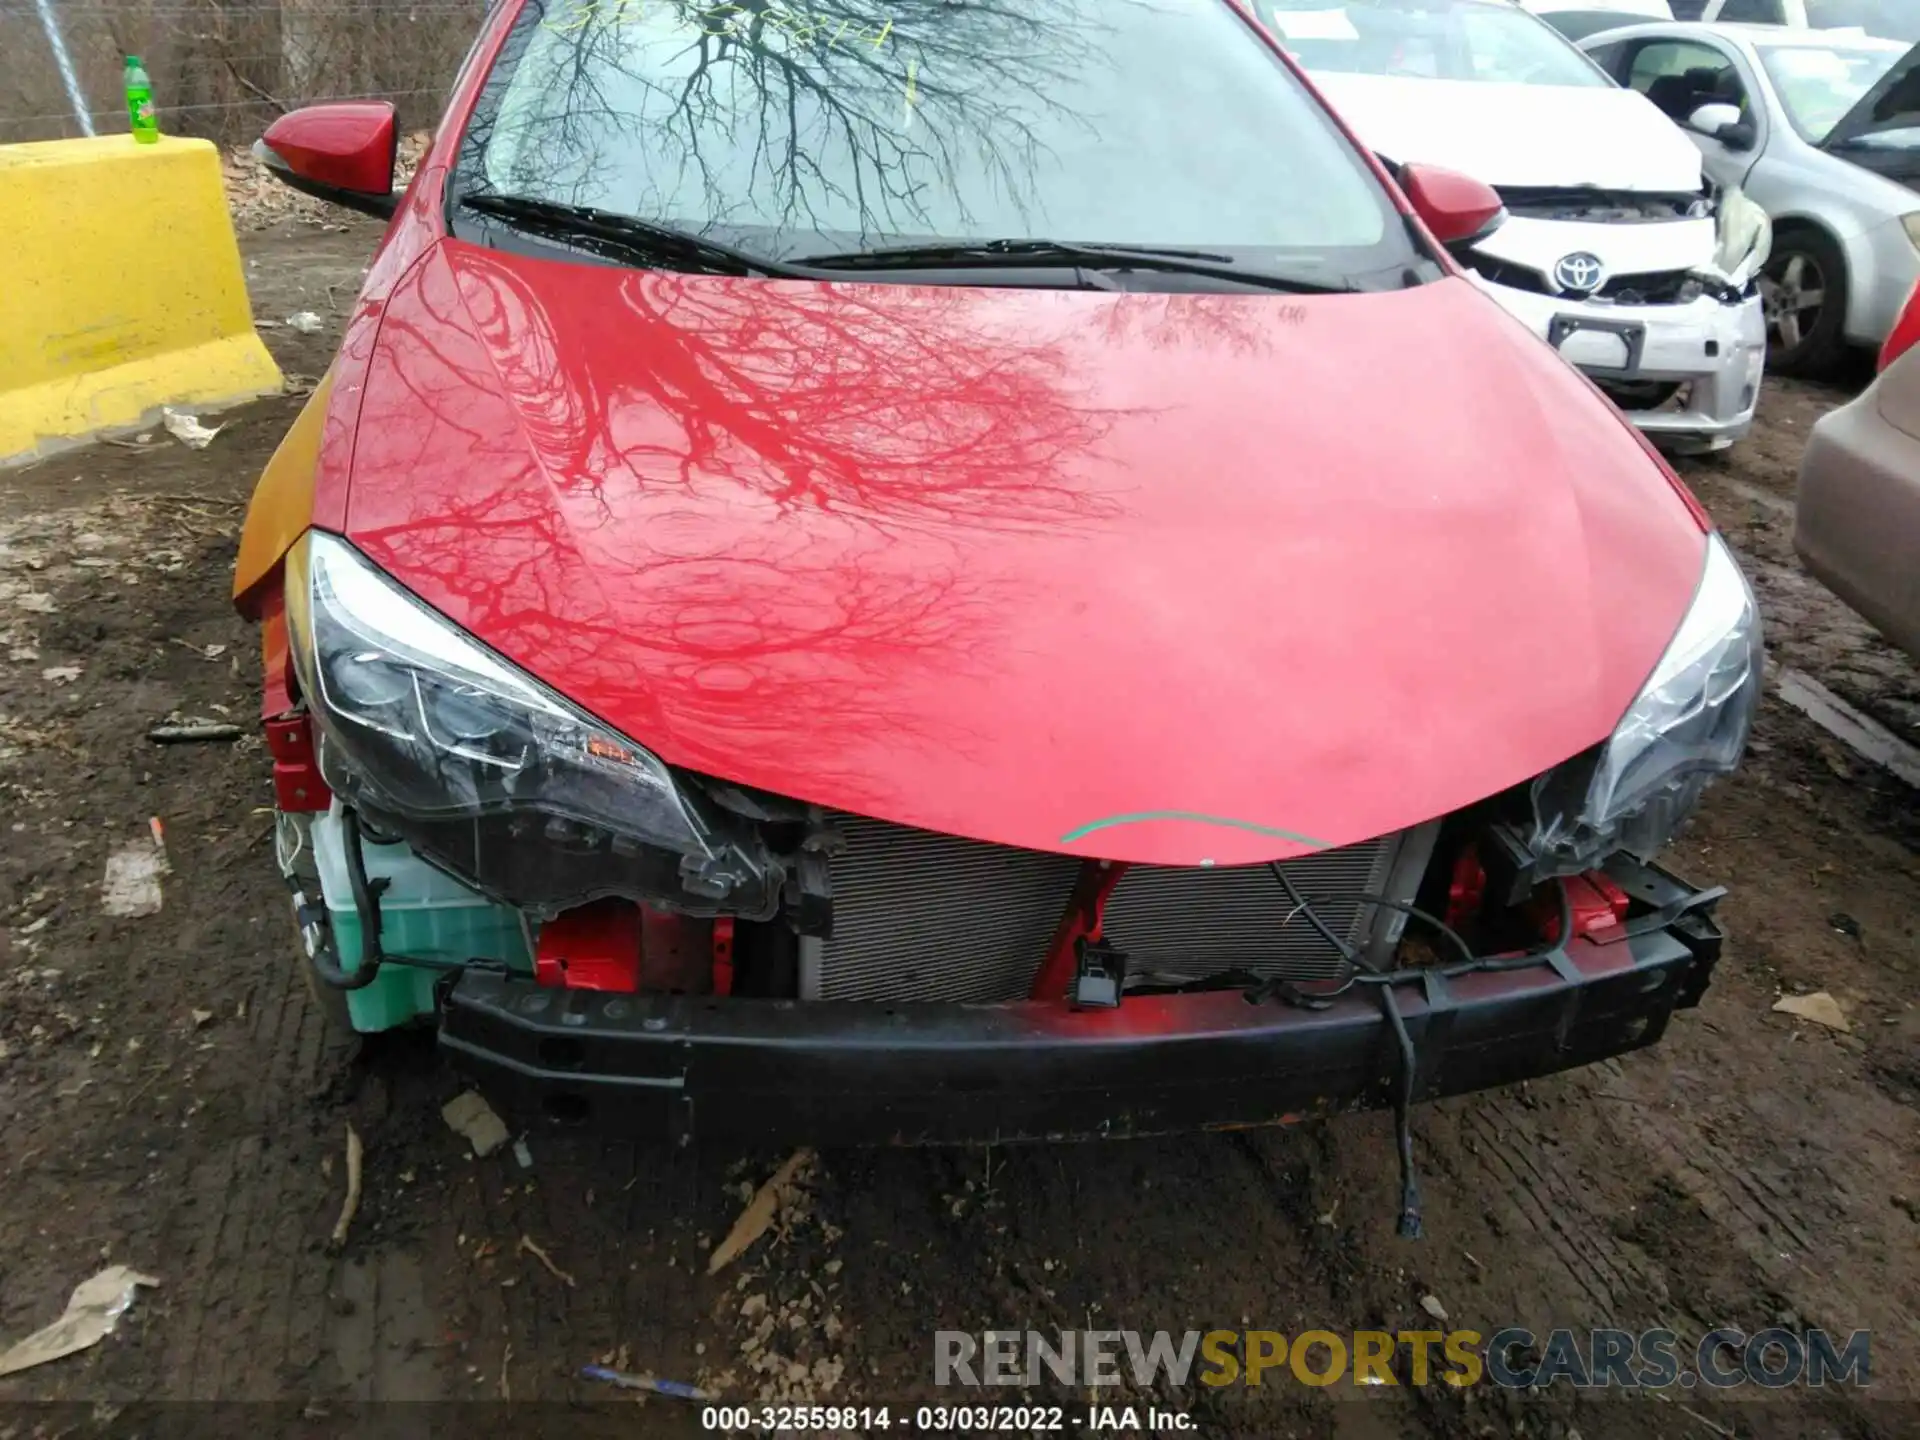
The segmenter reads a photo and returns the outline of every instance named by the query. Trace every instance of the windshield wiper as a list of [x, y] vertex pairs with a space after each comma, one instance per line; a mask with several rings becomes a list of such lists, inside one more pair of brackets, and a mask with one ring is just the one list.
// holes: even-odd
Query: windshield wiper
[[518, 227], [575, 243], [613, 257], [653, 264], [664, 262], [712, 272], [809, 279], [820, 278], [806, 272], [676, 228], [601, 209], [521, 196], [470, 193], [459, 200], [463, 207], [509, 221]]
[[1349, 283], [1320, 281], [1239, 267], [1232, 256], [1216, 252], [1037, 239], [996, 239], [970, 242], [942, 242], [831, 253], [799, 257], [795, 263], [818, 269], [873, 270], [946, 266], [996, 268], [1059, 265], [1107, 269], [1149, 269], [1219, 278], [1245, 284], [1305, 294], [1350, 293], [1357, 288]]

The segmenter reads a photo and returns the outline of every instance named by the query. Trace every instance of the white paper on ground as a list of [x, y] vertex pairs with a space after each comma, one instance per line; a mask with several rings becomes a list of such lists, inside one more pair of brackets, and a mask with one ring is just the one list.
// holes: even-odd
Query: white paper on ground
[[93, 1346], [113, 1331], [119, 1317], [131, 1306], [139, 1287], [157, 1287], [159, 1280], [122, 1266], [111, 1266], [78, 1285], [59, 1320], [18, 1342], [0, 1355], [0, 1377], [31, 1368]]
[[172, 435], [190, 448], [202, 449], [217, 435], [222, 427], [205, 427], [196, 416], [168, 408], [163, 408], [163, 425]]
[[164, 857], [148, 839], [121, 848], [108, 857], [102, 884], [102, 903], [105, 913], [112, 916], [135, 917], [159, 913], [163, 904], [161, 877], [165, 869]]

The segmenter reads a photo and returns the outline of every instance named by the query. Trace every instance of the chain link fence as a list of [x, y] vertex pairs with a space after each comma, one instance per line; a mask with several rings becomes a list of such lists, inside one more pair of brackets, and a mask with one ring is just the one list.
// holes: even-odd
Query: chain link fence
[[490, 7], [491, 0], [0, 0], [0, 143], [126, 131], [121, 71], [127, 55], [139, 55], [150, 75], [162, 131], [202, 136], [230, 146], [256, 138], [276, 115], [313, 101], [356, 97], [389, 99], [398, 107], [403, 131], [429, 127], [437, 117], [453, 77]]

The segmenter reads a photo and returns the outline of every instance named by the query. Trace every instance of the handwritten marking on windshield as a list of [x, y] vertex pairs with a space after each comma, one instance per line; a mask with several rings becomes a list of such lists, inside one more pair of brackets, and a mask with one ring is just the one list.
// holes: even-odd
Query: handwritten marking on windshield
[[1183, 821], [1241, 830], [1290, 841], [1318, 850], [1330, 848], [1330, 843], [1294, 832], [1253, 822], [1178, 810], [1166, 810], [1124, 814], [1093, 821], [1070, 830], [1061, 837], [1061, 844], [1071, 844], [1098, 831], [1119, 826], [1158, 821]]

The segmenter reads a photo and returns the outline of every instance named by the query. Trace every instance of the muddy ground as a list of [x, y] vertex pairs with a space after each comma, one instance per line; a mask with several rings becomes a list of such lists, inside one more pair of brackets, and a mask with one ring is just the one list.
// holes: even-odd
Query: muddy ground
[[[1207, 1434], [1330, 1436], [1899, 1436], [1920, 1433], [1920, 941], [1920, 813], [1913, 794], [1770, 697], [1745, 772], [1716, 789], [1670, 860], [1685, 874], [1731, 887], [1719, 914], [1732, 936], [1713, 988], [1656, 1049], [1582, 1073], [1433, 1106], [1417, 1116], [1428, 1238], [1395, 1238], [1392, 1131], [1379, 1115], [1272, 1133], [984, 1152], [823, 1154], [781, 1232], [714, 1279], [704, 1256], [778, 1157], [532, 1139], [530, 1170], [505, 1152], [476, 1162], [437, 1114], [458, 1088], [426, 1045], [332, 1042], [292, 964], [290, 925], [273, 862], [262, 744], [156, 747], [143, 731], [170, 716], [250, 721], [257, 696], [254, 638], [225, 602], [243, 497], [300, 402], [287, 397], [233, 412], [210, 447], [99, 445], [0, 478], [0, 1340], [53, 1320], [76, 1281], [115, 1261], [160, 1277], [98, 1348], [0, 1382], [0, 1399], [84, 1402], [56, 1413], [0, 1407], [0, 1433], [156, 1433], [156, 1414], [281, 1434], [440, 1411], [355, 1411], [364, 1400], [556, 1401], [483, 1412], [482, 1433], [538, 1417], [571, 1434], [608, 1417], [644, 1434], [691, 1423], [691, 1411], [655, 1398], [642, 1412], [575, 1377], [596, 1359], [715, 1386], [734, 1398], [925, 1401], [936, 1328], [1432, 1328], [1421, 1299], [1434, 1296], [1457, 1327], [1761, 1328], [1776, 1323], [1873, 1332], [1871, 1389], [1716, 1396], [1309, 1389], [1297, 1384], [1138, 1397], [1191, 1412]], [[1797, 569], [1789, 545], [1795, 469], [1807, 426], [1843, 393], [1771, 382], [1754, 440], [1685, 474], [1744, 555], [1766, 606], [1773, 653], [1912, 738], [1920, 735], [1920, 674]], [[324, 369], [372, 234], [294, 219], [245, 239], [257, 315], [319, 311], [324, 332], [262, 331], [296, 381]], [[118, 918], [102, 910], [108, 856], [145, 838], [159, 816], [172, 866], [159, 915]], [[344, 1248], [331, 1249], [349, 1123], [365, 1141], [365, 1196]], [[1770, 1011], [1782, 992], [1829, 990], [1853, 1019], [1844, 1035]], [[136, 1401], [257, 1402], [145, 1412]]]

